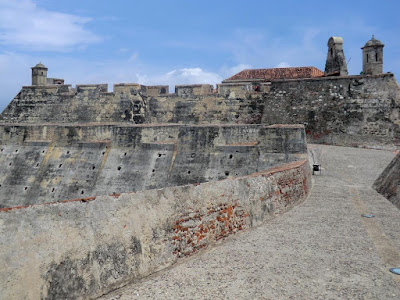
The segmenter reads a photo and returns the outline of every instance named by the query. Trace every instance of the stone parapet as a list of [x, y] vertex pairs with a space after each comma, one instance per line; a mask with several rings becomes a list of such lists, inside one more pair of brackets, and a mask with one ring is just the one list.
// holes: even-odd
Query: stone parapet
[[247, 175], [271, 167], [297, 160], [306, 157], [306, 145], [304, 127], [289, 125], [274, 126], [258, 125], [205, 125], [149, 124], [133, 125], [121, 124], [45, 124], [39, 125], [25, 124], [1, 124], [0, 129], [0, 167], [3, 171], [0, 175], [0, 208], [21, 205], [25, 205], [64, 200], [69, 198], [90, 197], [111, 192], [119, 193], [219, 180], [227, 178]]
[[176, 263], [180, 258], [189, 256], [235, 233], [258, 225], [286, 211], [306, 198], [310, 189], [311, 181], [308, 163], [305, 159], [246, 176], [219, 181], [105, 196], [94, 197], [35, 206], [0, 209], [0, 228], [1, 232], [0, 255], [0, 299], [93, 299], [103, 294]]

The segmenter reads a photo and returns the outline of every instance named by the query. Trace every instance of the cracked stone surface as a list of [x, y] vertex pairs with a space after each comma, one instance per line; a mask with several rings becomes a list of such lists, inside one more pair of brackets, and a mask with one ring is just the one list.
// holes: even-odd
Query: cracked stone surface
[[[321, 154], [322, 174], [314, 176], [314, 185], [309, 198], [304, 202], [283, 215], [254, 229], [236, 235], [194, 257], [189, 258], [176, 265], [102, 297], [109, 300], [136, 299], [400, 299], [400, 276], [391, 274], [388, 269], [400, 266], [400, 211], [371, 187], [374, 181], [394, 156], [393, 152], [387, 151], [316, 145], [311, 145], [318, 148]], [[360, 217], [364, 213], [373, 213], [376, 218], [368, 219]]]

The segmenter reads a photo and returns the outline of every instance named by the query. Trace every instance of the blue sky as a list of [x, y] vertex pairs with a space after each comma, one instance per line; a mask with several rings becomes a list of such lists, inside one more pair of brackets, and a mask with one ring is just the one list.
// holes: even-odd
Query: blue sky
[[110, 92], [114, 83], [123, 82], [135, 82], [145, 84], [170, 84], [171, 93], [175, 84], [198, 83], [208, 83], [215, 84], [245, 68], [262, 68], [296, 66], [315, 66], [323, 71], [327, 52], [327, 42], [330, 36], [340, 36], [344, 38], [344, 48], [350, 74], [359, 74], [362, 68], [361, 59], [361, 48], [373, 35], [384, 43], [384, 71], [400, 74], [400, 22], [398, 16], [400, 2], [394, 0], [378, 1], [306, 1], [253, 1], [163, 0], [129, 1], [71, 0], [65, 1], [35, 0], [0, 0], [0, 112], [19, 91], [22, 85], [30, 85], [31, 67], [40, 61], [49, 68], [48, 76], [62, 78], [69, 84], [92, 83], [108, 83]]

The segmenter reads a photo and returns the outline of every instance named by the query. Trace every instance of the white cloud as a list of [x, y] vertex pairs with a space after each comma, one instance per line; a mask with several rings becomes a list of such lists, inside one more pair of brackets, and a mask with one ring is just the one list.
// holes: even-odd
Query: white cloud
[[160, 84], [169, 84], [171, 89], [173, 85], [185, 84], [212, 84], [214, 85], [222, 81], [222, 77], [218, 74], [213, 72], [209, 72], [197, 67], [198, 68], [185, 68], [174, 70], [161, 74], [154, 74], [150, 76], [146, 74], [138, 74], [139, 83], [147, 85]]
[[291, 67], [291, 65], [289, 63], [285, 62], [281, 62], [274, 67], [279, 68], [284, 68]]
[[66, 51], [75, 48], [83, 47], [91, 43], [99, 42], [101, 38], [92, 32], [84, 28], [85, 24], [91, 21], [91, 19], [70, 14], [61, 13], [40, 8], [31, 0], [0, 0], [0, 44], [19, 46], [31, 50]]
[[[82, 83], [109, 83], [111, 91], [113, 83], [139, 83], [145, 85], [169, 85], [171, 90], [175, 85], [184, 84], [215, 84], [220, 83], [223, 79], [219, 74], [212, 72], [206, 71], [200, 68], [187, 68], [177, 69], [166, 72], [159, 69], [155, 69], [150, 66], [145, 66], [141, 65], [137, 62], [115, 61], [110, 61], [101, 65], [85, 62], [76, 62], [68, 65], [79, 66], [79, 70], [71, 66], [67, 71], [62, 65], [58, 66], [64, 69], [59, 71], [55, 75], [60, 76], [65, 78], [67, 83], [77, 84]], [[73, 82], [67, 78], [72, 78]], [[90, 69], [90, 73], [86, 72]], [[77, 75], [75, 77], [73, 73]]]
[[173, 70], [171, 71], [166, 73], [167, 76], [173, 76], [177, 71], [178, 70]]

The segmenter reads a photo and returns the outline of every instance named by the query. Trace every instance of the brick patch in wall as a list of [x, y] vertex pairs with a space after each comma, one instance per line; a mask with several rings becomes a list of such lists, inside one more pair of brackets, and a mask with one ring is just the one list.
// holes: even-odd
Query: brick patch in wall
[[[268, 183], [271, 187], [268, 193], [255, 199], [250, 195], [244, 202], [233, 198], [232, 194], [223, 194], [219, 195], [218, 204], [213, 203], [199, 210], [192, 210], [178, 217], [172, 227], [170, 233], [169, 238], [173, 247], [173, 254], [178, 258], [189, 256], [215, 242], [245, 229], [252, 227], [254, 223], [259, 224], [260, 218], [263, 220], [268, 217], [281, 214], [290, 208], [300, 199], [304, 199], [308, 192], [310, 184], [308, 176], [304, 176], [307, 172], [307, 161], [297, 161], [263, 172], [257, 174], [268, 178]], [[248, 182], [245, 187], [250, 190], [255, 187]]]
[[174, 249], [174, 254], [178, 257], [182, 257], [190, 255], [201, 249], [206, 247], [211, 243], [219, 240], [246, 228], [247, 228], [249, 213], [244, 210], [244, 208], [236, 204], [223, 203], [218, 205], [211, 205], [202, 211], [193, 212], [184, 216], [176, 221], [176, 224], [173, 228], [174, 235], [172, 237]]

